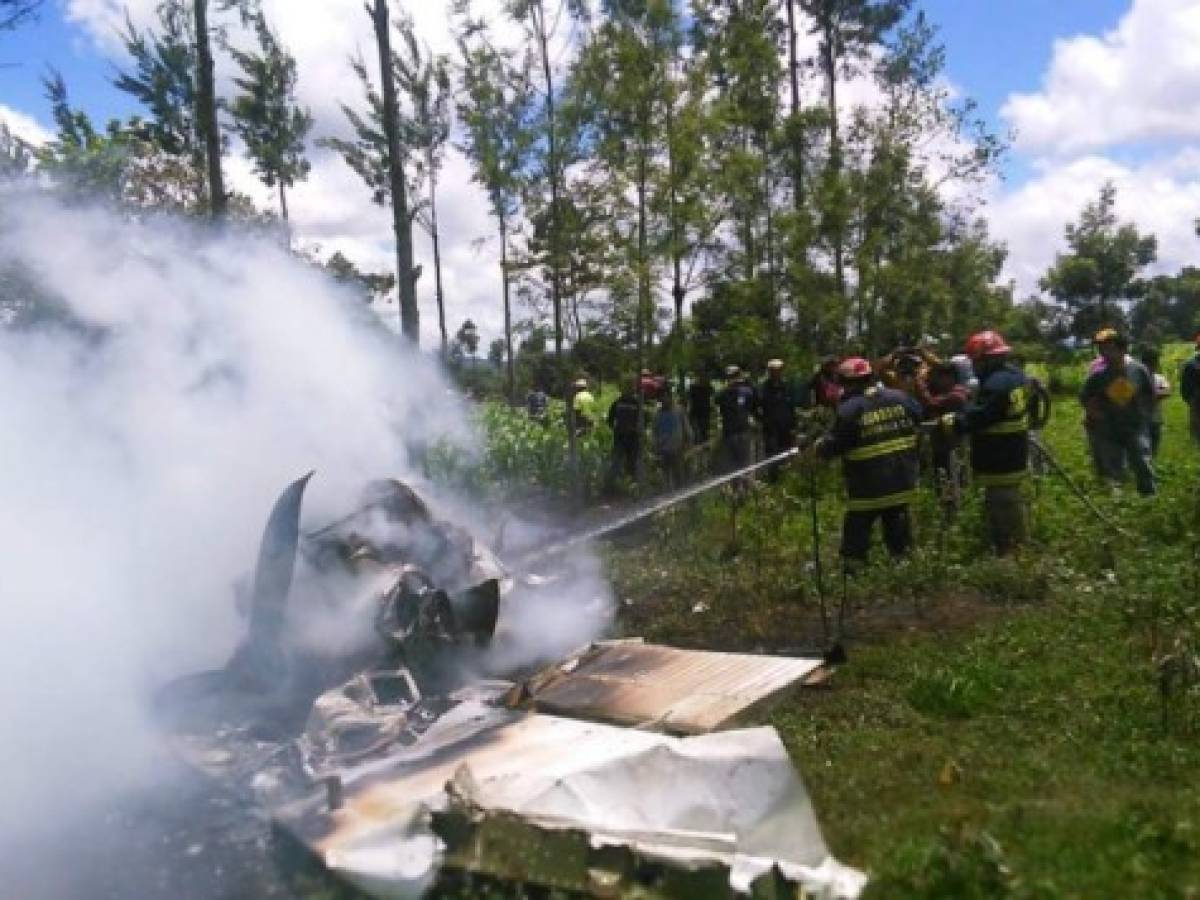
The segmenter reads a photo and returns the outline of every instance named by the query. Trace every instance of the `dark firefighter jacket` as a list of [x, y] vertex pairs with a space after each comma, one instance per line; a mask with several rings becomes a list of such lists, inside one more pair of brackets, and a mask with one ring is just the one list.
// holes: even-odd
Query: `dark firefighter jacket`
[[769, 431], [776, 433], [791, 433], [796, 427], [797, 421], [796, 406], [791, 385], [782, 379], [766, 378], [760, 389], [760, 403], [763, 427]]
[[1025, 374], [1011, 364], [1006, 364], [981, 378], [978, 392], [974, 400], [955, 420], [955, 431], [971, 435], [971, 462], [975, 480], [983, 486], [1008, 486], [1020, 484], [1027, 475], [1029, 447], [1029, 415], [1030, 383]]
[[1182, 400], [1191, 407], [1200, 408], [1200, 351], [1184, 364], [1182, 368], [1180, 382], [1180, 392]]
[[617, 398], [610, 406], [607, 416], [607, 421], [617, 441], [634, 442], [638, 440], [640, 434], [639, 421], [639, 405], [637, 399], [630, 394], [624, 393]]
[[721, 391], [717, 398], [717, 403], [721, 416], [722, 434], [727, 437], [743, 434], [750, 430], [750, 418], [758, 413], [759, 398], [755, 387], [745, 382], [740, 381], [729, 384]]
[[832, 430], [819, 446], [819, 453], [826, 458], [841, 456], [848, 500], [847, 507], [850, 511], [867, 511], [907, 504], [914, 499], [919, 474], [918, 429], [922, 414], [919, 403], [903, 392], [877, 386], [843, 400], [837, 408], [837, 417]]

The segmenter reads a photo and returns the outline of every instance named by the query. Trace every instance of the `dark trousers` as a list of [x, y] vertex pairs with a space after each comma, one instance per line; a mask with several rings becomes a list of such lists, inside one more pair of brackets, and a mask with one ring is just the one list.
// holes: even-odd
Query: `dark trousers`
[[706, 415], [692, 415], [690, 418], [694, 441], [698, 444], [703, 444], [708, 442], [710, 435], [711, 417]]
[[622, 476], [632, 479], [637, 479], [640, 448], [637, 436], [614, 435], [609, 475], [610, 485]]
[[1151, 445], [1149, 432], [1145, 430], [1120, 433], [1108, 433], [1097, 429], [1094, 433], [1094, 446], [1102, 478], [1119, 483], [1125, 480], [1127, 466], [1133, 470], [1138, 492], [1147, 496], [1156, 494], [1156, 480], [1151, 461]]
[[[764, 459], [768, 459], [786, 451], [795, 445], [795, 434], [793, 429], [787, 428], [777, 428], [763, 427], [763, 453]], [[768, 468], [767, 476], [771, 482], [777, 481], [781, 473], [782, 462], [778, 462]]]
[[862, 511], [847, 511], [844, 516], [841, 553], [846, 567], [850, 569], [865, 562], [868, 558], [872, 529], [876, 519], [881, 520], [884, 542], [890, 554], [894, 557], [902, 556], [911, 548], [913, 541], [911, 522], [908, 503], [876, 510]]

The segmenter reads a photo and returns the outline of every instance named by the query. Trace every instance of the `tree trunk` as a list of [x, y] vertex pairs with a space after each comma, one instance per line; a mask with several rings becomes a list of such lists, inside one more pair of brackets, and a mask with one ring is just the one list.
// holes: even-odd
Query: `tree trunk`
[[379, 52], [383, 103], [383, 125], [388, 148], [389, 178], [397, 259], [397, 269], [401, 332], [415, 344], [420, 343], [419, 312], [416, 299], [411, 218], [407, 200], [407, 191], [398, 125], [398, 104], [390, 43], [388, 0], [374, 0], [372, 18]]
[[[833, 21], [827, 17], [823, 24], [823, 42], [821, 53], [827, 85], [827, 107], [829, 119], [829, 168], [834, 184], [840, 183], [842, 168], [842, 150], [839, 136], [837, 102], [837, 59], [834, 46]], [[844, 246], [844, 229], [841, 223], [842, 210], [838, 209], [835, 213], [832, 238], [833, 246], [835, 285], [839, 296], [845, 297]]]
[[772, 189], [770, 167], [769, 138], [765, 132], [761, 137], [764, 174], [765, 241], [766, 247], [766, 269], [768, 281], [768, 297], [772, 313], [772, 330], [778, 329], [781, 317], [777, 289], [777, 280], [774, 238], [774, 224], [772, 204]]
[[510, 292], [510, 281], [508, 267], [507, 244], [507, 218], [501, 214], [500, 219], [501, 258], [504, 319], [504, 334], [506, 347], [507, 391], [510, 403], [514, 403], [516, 399], [515, 382], [515, 369], [512, 334]]
[[802, 108], [799, 83], [798, 39], [795, 22], [795, 0], [786, 0], [786, 6], [789, 36], [789, 71], [791, 98], [791, 113], [793, 121], [792, 162], [793, 196], [793, 208], [798, 213], [802, 211], [804, 202], [804, 173], [805, 155], [804, 132], [800, 120]]
[[671, 236], [672, 296], [674, 307], [674, 345], [679, 363], [677, 372], [678, 388], [681, 396], [685, 388], [685, 370], [682, 353], [683, 341], [683, 306], [686, 294], [682, 277], [682, 239], [678, 208], [678, 175], [676, 155], [674, 101], [666, 103], [667, 127], [667, 147], [669, 190], [669, 209]]
[[440, 249], [440, 237], [437, 214], [437, 178], [433, 158], [427, 160], [430, 182], [430, 229], [434, 261], [435, 291], [439, 323], [442, 360], [448, 359], [448, 339], [446, 322]]
[[[637, 188], [638, 210], [637, 238], [638, 278], [638, 307], [637, 322], [638, 420], [639, 434], [645, 437], [645, 393], [641, 386], [640, 374], [646, 366], [646, 359], [650, 297], [650, 280], [647, 256], [647, 147], [644, 134], [638, 150], [638, 181]], [[636, 481], [640, 490], [643, 475], [641, 462], [644, 457], [644, 448], [640, 439], [638, 463], [636, 469]]]
[[221, 165], [221, 143], [217, 117], [214, 81], [214, 66], [210, 43], [207, 16], [208, 0], [193, 0], [198, 70], [197, 77], [197, 105], [198, 123], [204, 139], [207, 170], [209, 205], [211, 217], [216, 220], [223, 219], [227, 211], [227, 196], [225, 190]]
[[580, 500], [578, 470], [578, 461], [571, 387], [571, 379], [567, 377], [563, 364], [563, 331], [560, 240], [561, 236], [560, 207], [559, 197], [561, 192], [553, 79], [548, 46], [549, 40], [543, 0], [535, 0], [530, 9], [539, 48], [544, 80], [546, 109], [548, 165], [551, 195], [551, 228], [549, 238], [551, 289], [554, 323], [556, 373], [561, 380], [568, 436], [568, 461], [575, 500]]
[[283, 218], [285, 225], [288, 219], [287, 190], [283, 185], [283, 179], [279, 179], [279, 213]]

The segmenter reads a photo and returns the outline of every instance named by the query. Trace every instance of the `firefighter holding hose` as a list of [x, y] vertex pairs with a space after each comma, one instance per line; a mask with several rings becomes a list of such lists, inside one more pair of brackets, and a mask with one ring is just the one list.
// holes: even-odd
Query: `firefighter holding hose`
[[881, 519], [885, 545], [894, 558], [909, 551], [913, 540], [909, 507], [916, 493], [919, 472], [918, 429], [922, 416], [921, 406], [910, 395], [877, 384], [869, 361], [852, 356], [839, 364], [837, 374], [844, 391], [831, 431], [814, 445], [814, 452], [823, 459], [842, 457], [847, 503], [843, 521], [842, 556], [847, 572], [861, 567], [868, 557], [872, 527], [876, 519]]
[[1028, 476], [1031, 383], [1027, 376], [1009, 360], [1010, 347], [998, 332], [986, 329], [971, 336], [964, 347], [979, 380], [979, 389], [974, 399], [963, 411], [944, 415], [941, 422], [945, 431], [969, 435], [971, 442], [971, 463], [974, 480], [985, 488], [985, 508], [990, 537], [996, 552], [1001, 555], [1009, 554], [1027, 539], [1028, 525], [1022, 488]]

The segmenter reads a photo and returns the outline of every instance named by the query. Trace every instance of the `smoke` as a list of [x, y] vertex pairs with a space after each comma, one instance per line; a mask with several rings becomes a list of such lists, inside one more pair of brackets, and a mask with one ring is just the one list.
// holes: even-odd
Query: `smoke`
[[[348, 511], [366, 480], [382, 477], [416, 478], [414, 451], [435, 439], [475, 445], [465, 408], [431, 361], [388, 333], [360, 302], [265, 238], [241, 233], [213, 234], [193, 225], [157, 217], [132, 222], [96, 208], [67, 207], [43, 192], [0, 187], [0, 307], [38, 326], [7, 328], [0, 308], [0, 718], [5, 725], [0, 757], [0, 845], [10, 835], [61, 821], [88, 804], [110, 797], [148, 769], [159, 751], [145, 713], [147, 696], [172, 676], [222, 664], [245, 629], [233, 604], [233, 583], [252, 568], [266, 514], [283, 486], [312, 468], [317, 471], [304, 504], [310, 524]], [[542, 631], [538, 653], [554, 642]]]

